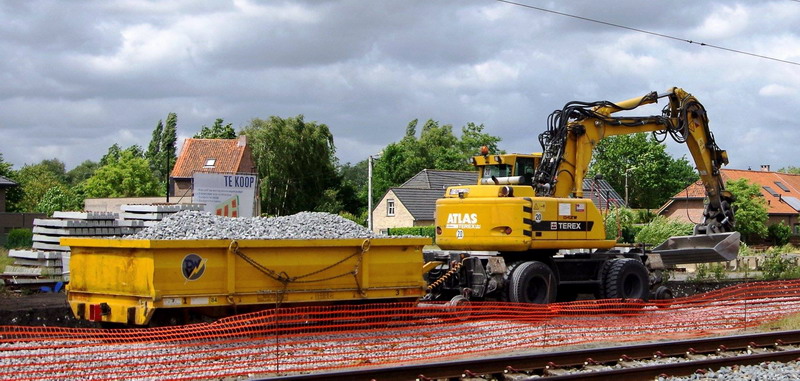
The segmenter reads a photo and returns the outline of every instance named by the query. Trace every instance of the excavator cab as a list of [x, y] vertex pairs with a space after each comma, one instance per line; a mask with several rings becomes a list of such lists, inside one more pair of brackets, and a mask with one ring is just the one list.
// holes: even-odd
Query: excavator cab
[[504, 154], [490, 155], [486, 147], [482, 147], [482, 155], [473, 157], [472, 162], [479, 172], [479, 184], [486, 185], [506, 185], [510, 184], [533, 185], [533, 177], [542, 155], [541, 153], [523, 154]]

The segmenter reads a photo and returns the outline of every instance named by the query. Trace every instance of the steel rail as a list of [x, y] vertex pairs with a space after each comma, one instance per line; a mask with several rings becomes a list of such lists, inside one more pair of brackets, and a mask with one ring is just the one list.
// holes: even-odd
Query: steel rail
[[[650, 343], [555, 352], [541, 352], [529, 354], [466, 359], [442, 362], [404, 364], [390, 367], [367, 368], [300, 375], [291, 375], [260, 379], [267, 380], [390, 380], [424, 380], [442, 378], [457, 378], [467, 375], [502, 374], [506, 372], [541, 370], [550, 367], [578, 367], [590, 362], [599, 364], [617, 362], [624, 357], [635, 360], [653, 359], [654, 354], [665, 357], [683, 356], [687, 353], [707, 354], [716, 353], [721, 347], [731, 351], [757, 347], [773, 347], [780, 343], [784, 345], [800, 344], [800, 330], [794, 330], [674, 341], [662, 341]], [[790, 361], [800, 357], [800, 350], [787, 350], [715, 359], [708, 359], [670, 364], [663, 366], [646, 366], [642, 368], [654, 368], [645, 371], [658, 373], [636, 373], [636, 367], [600, 372], [583, 372], [579, 374], [546, 377], [555, 380], [582, 379], [589, 377], [612, 377], [616, 380], [639, 379], [664, 373], [672, 375], [686, 375], [702, 368], [711, 368], [738, 364], [745, 365], [766, 361]]]
[[725, 366], [742, 365], [755, 365], [766, 361], [781, 362], [796, 361], [800, 356], [800, 349], [784, 351], [779, 351], [755, 354], [739, 355], [727, 357], [713, 358], [665, 364], [659, 364], [619, 369], [576, 373], [567, 375], [546, 377], [546, 379], [555, 381], [572, 380], [601, 380], [613, 379], [617, 381], [632, 381], [658, 377], [659, 375], [682, 376], [694, 373], [699, 370], [718, 369]]

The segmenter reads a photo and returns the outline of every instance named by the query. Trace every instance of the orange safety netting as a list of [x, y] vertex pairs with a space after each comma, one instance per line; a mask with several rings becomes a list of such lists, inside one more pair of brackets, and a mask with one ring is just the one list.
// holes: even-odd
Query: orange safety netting
[[0, 378], [37, 379], [123, 378], [132, 379], [185, 379], [282, 375], [369, 366], [380, 366], [537, 350], [568, 345], [690, 338], [745, 329], [800, 312], [800, 280], [743, 284], [695, 296], [648, 303], [613, 300], [594, 300], [542, 305], [484, 302], [453, 306], [441, 303], [405, 303], [302, 307], [285, 307], [224, 318], [212, 323], [144, 329], [87, 329], [44, 327], [0, 326]]

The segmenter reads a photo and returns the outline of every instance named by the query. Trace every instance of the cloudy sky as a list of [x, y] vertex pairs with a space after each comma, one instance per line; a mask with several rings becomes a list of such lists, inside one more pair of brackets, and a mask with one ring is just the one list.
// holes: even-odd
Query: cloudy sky
[[[305, 115], [306, 120], [328, 124], [333, 133], [340, 161], [356, 163], [402, 137], [409, 120], [433, 118], [458, 130], [467, 122], [484, 123], [486, 133], [502, 137], [501, 148], [514, 152], [541, 151], [536, 136], [545, 129], [547, 115], [569, 101], [622, 100], [678, 85], [692, 93], [706, 106], [719, 146], [729, 152], [731, 168], [799, 166], [800, 121], [794, 113], [800, 105], [800, 0], [748, 1], [567, 1], [515, 0], [523, 4], [678, 38], [672, 39], [491, 0], [392, 1], [388, 0], [294, 1], [143, 1], [28, 1], [0, 0], [0, 153], [17, 168], [55, 157], [65, 162], [68, 170], [85, 160], [98, 161], [111, 144], [147, 146], [156, 123], [170, 112], [177, 113], [180, 142], [221, 117], [238, 129], [257, 117]], [[787, 63], [680, 41], [690, 40], [782, 60]], [[673, 143], [668, 150], [678, 157], [689, 152]]]

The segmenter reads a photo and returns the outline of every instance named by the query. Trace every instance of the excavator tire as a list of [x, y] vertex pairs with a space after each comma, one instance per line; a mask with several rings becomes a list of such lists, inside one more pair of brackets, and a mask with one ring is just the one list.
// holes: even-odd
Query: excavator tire
[[514, 264], [508, 268], [507, 277], [506, 299], [511, 302], [520, 303], [543, 304], [556, 302], [557, 293], [557, 281], [555, 275], [550, 267], [544, 263], [539, 261], [529, 261], [525, 262], [519, 262]]
[[647, 269], [641, 261], [630, 258], [619, 258], [611, 260], [603, 279], [603, 293], [604, 298], [615, 299], [635, 299], [647, 301], [649, 296], [649, 279]]
[[607, 260], [603, 264], [599, 278], [601, 280], [602, 284], [598, 289], [595, 295], [595, 299], [607, 299], [605, 287], [605, 279], [607, 278], [611, 268], [613, 264], [613, 260]]

